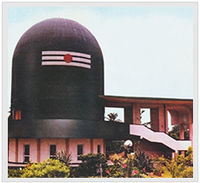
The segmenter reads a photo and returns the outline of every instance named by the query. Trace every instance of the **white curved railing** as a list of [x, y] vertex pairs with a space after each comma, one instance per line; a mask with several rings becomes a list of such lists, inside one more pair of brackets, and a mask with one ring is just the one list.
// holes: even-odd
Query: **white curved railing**
[[185, 150], [187, 150], [190, 145], [191, 147], [191, 141], [187, 140], [176, 140], [171, 137], [163, 132], [155, 132], [148, 128], [143, 125], [136, 125], [132, 124], [131, 126], [130, 124], [130, 135], [133, 135], [140, 136], [140, 138], [143, 138], [151, 142], [161, 143], [176, 151]]

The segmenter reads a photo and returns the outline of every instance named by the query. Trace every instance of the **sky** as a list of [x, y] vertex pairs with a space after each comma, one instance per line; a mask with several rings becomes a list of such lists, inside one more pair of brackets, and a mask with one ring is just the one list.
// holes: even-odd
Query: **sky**
[[67, 4], [60, 6], [54, 6], [10, 6], [8, 9], [8, 65], [10, 70], [8, 72], [8, 82], [11, 87], [11, 79], [12, 57], [16, 45], [23, 33], [29, 29], [33, 25], [48, 18], [53, 18], [57, 17], [75, 20], [87, 28], [96, 38], [102, 50], [104, 58], [104, 69], [105, 95], [151, 97], [182, 98], [193, 98], [193, 69], [194, 65], [193, 61], [194, 39], [193, 35], [194, 17], [194, 10], [192, 6], [182, 6], [150, 5], [139, 5], [133, 4], [128, 6], [124, 5], [91, 5], [87, 4], [81, 5], [73, 5]]

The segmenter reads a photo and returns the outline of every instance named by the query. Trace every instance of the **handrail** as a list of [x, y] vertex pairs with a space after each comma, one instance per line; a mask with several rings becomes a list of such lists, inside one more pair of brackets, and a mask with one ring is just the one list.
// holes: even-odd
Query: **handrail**
[[[151, 127], [146, 126], [143, 124], [135, 124], [133, 125], [138, 125], [143, 126], [154, 132], [155, 132], [159, 132], [153, 129], [149, 128]], [[187, 141], [189, 140], [181, 139], [176, 139], [174, 140], [181, 141]], [[164, 131], [159, 131], [160, 132], [158, 133], [163, 133], [169, 136], [168, 133], [167, 133]], [[171, 138], [173, 138], [172, 136]]]
[[144, 138], [149, 141], [152, 142], [162, 143], [163, 144], [176, 151], [185, 150], [187, 150], [190, 145], [191, 147], [191, 141], [187, 140], [188, 141], [176, 140], [174, 139], [165, 133], [163, 132], [155, 132], [143, 125], [131, 124], [130, 127], [130, 135], [134, 135], [139, 136], [142, 138]]

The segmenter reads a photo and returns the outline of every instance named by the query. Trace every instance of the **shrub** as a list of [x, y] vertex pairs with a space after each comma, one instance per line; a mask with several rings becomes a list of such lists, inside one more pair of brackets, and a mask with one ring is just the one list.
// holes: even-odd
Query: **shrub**
[[193, 167], [186, 167], [181, 174], [183, 178], [192, 178], [193, 176]]
[[193, 166], [193, 148], [190, 146], [186, 152], [185, 160], [185, 164], [188, 166]]
[[70, 167], [70, 177], [73, 178], [80, 177], [79, 174], [79, 167]]
[[68, 167], [72, 159], [71, 156], [71, 154], [68, 155], [66, 152], [67, 151], [60, 151], [62, 152], [58, 152], [56, 155], [56, 159], [57, 159], [62, 162], [65, 163], [66, 167], [67, 165]]
[[152, 160], [149, 156], [145, 155], [145, 153], [141, 151], [137, 151], [135, 154], [134, 160], [133, 160], [135, 168], [136, 166], [137, 168], [140, 172], [141, 173], [152, 172], [153, 170], [153, 164]]
[[34, 164], [36, 163], [31, 164], [27, 164], [23, 171], [23, 174], [20, 176], [24, 178], [26, 177], [28, 178], [31, 177], [44, 177], [48, 178], [63, 177], [69, 177], [70, 171], [69, 167], [66, 166], [65, 163], [58, 161], [60, 160], [53, 159], [49, 159], [40, 163]]
[[193, 154], [192, 147], [189, 147], [186, 153], [186, 154], [185, 158], [183, 155], [177, 155], [173, 158], [172, 159], [168, 159], [163, 157], [160, 157], [156, 160], [155, 160], [157, 164], [157, 169], [161, 169], [162, 170], [164, 174], [168, 174], [170, 176], [168, 177], [177, 178], [192, 178], [193, 176]]
[[78, 158], [83, 161], [82, 162], [79, 166], [78, 171], [79, 176], [81, 177], [98, 176], [100, 175], [100, 171], [102, 170], [102, 173], [103, 177], [106, 173], [105, 174], [105, 170], [107, 167], [107, 161], [105, 155], [103, 154], [97, 153], [99, 154], [93, 154], [91, 153], [86, 155], [82, 155]]
[[21, 176], [23, 173], [23, 169], [19, 168], [15, 169], [8, 169], [8, 177], [10, 178], [14, 178], [21, 177]]
[[106, 172], [109, 178], [110, 177], [125, 177], [125, 171], [124, 173], [123, 168], [127, 167], [126, 166], [126, 162], [125, 162], [123, 157], [117, 154], [113, 154], [115, 155], [110, 156], [110, 160], [112, 161], [113, 165], [109, 166], [109, 167], [106, 171]]
[[127, 155], [127, 157], [123, 157], [119, 155], [115, 154], [111, 156], [110, 157], [111, 162], [112, 160], [113, 165], [109, 166], [109, 167], [106, 171], [108, 177], [142, 177], [140, 173], [140, 172], [136, 166], [135, 168], [134, 161], [134, 155], [130, 154]]

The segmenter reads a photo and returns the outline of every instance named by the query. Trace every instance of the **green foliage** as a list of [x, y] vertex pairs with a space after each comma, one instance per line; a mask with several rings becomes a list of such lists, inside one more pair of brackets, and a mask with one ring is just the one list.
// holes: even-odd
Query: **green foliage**
[[105, 170], [107, 167], [107, 161], [105, 155], [103, 154], [97, 153], [99, 154], [93, 154], [91, 153], [86, 155], [82, 155], [78, 158], [83, 161], [82, 162], [79, 167], [78, 170], [79, 175], [80, 177], [99, 176], [100, 174], [101, 169], [102, 171], [102, 175], [105, 175]]
[[162, 173], [167, 174], [171, 174], [169, 175], [173, 178], [192, 178], [193, 176], [193, 154], [192, 147], [189, 147], [185, 157], [182, 155], [177, 155], [173, 158], [171, 160], [169, 159], [163, 158], [165, 157], [160, 157], [156, 160], [155, 160], [157, 163], [157, 169], [162, 169]]
[[62, 162], [65, 163], [66, 167], [67, 165], [68, 167], [72, 159], [71, 156], [71, 154], [68, 155], [66, 152], [67, 151], [60, 151], [62, 152], [58, 152], [56, 155], [56, 159], [57, 159]]
[[19, 168], [15, 169], [8, 169], [8, 177], [10, 178], [14, 178], [21, 177], [21, 176], [23, 173], [23, 169]]
[[[110, 160], [112, 161], [113, 165], [109, 166], [109, 167], [106, 172], [109, 178], [110, 177], [143, 177], [142, 173], [148, 171], [150, 171], [149, 167], [152, 167], [147, 163], [150, 163], [151, 165], [150, 159], [146, 157], [148, 156], [144, 156], [143, 157], [144, 153], [139, 153], [136, 155], [132, 154], [128, 154], [127, 157], [125, 157], [115, 154], [112, 156], [110, 156]], [[146, 159], [146, 161], [141, 161], [141, 159], [142, 157]], [[137, 163], [142, 163], [142, 166]]]
[[107, 116], [109, 117], [105, 117], [107, 120], [112, 122], [116, 121], [117, 122], [121, 122], [121, 120], [116, 118], [118, 117], [118, 114], [117, 113], [109, 113]]
[[189, 166], [193, 166], [193, 148], [190, 146], [187, 151], [186, 153], [185, 160], [185, 165]]
[[176, 155], [173, 159], [168, 159], [163, 156], [152, 160], [142, 152], [138, 150], [133, 154], [129, 154], [125, 157], [123, 153], [110, 156], [110, 159], [112, 163], [108, 168], [107, 161], [104, 154], [93, 154], [81, 155], [79, 159], [83, 162], [77, 167], [70, 168], [65, 164], [69, 163], [70, 156], [66, 157], [64, 152], [58, 155], [59, 160], [55, 159], [49, 159], [40, 163], [27, 164], [24, 169], [8, 169], [8, 177], [23, 177], [21, 178], [30, 177], [70, 177], [99, 177], [100, 173], [100, 168], [102, 168], [102, 173], [103, 177], [133, 177], [156, 178], [160, 177], [165, 178], [193, 178], [193, 151], [192, 147], [189, 147], [186, 153], [185, 157], [182, 155]]
[[69, 177], [70, 173], [70, 171], [69, 167], [66, 166], [65, 163], [58, 161], [60, 160], [53, 159], [49, 159], [40, 163], [34, 164], [36, 163], [31, 164], [27, 164], [23, 171], [23, 173], [21, 176], [22, 178], [37, 177], [55, 178], [56, 177]]
[[[180, 129], [179, 125], [175, 125], [172, 129], [172, 130], [168, 132], [168, 135], [177, 140], [181, 139], [180, 138], [179, 127]], [[185, 128], [184, 134], [185, 140], [189, 140], [189, 131], [186, 129]]]
[[133, 159], [134, 163], [134, 166], [137, 167], [140, 172], [141, 173], [152, 172], [153, 170], [153, 163], [151, 158], [148, 157], [150, 156], [145, 155], [145, 153], [141, 151], [137, 151], [135, 154], [134, 161]]
[[172, 130], [168, 132], [168, 135], [177, 140], [181, 139], [180, 138], [179, 133], [179, 127], [180, 126], [176, 125], [172, 128]]
[[125, 159], [122, 156], [115, 154], [111, 156], [110, 157], [111, 162], [112, 160], [113, 165], [109, 166], [109, 167], [106, 171], [106, 172], [109, 178], [110, 177], [126, 177], [126, 174], [125, 169], [127, 166]]
[[183, 178], [192, 178], [193, 176], [193, 167], [188, 167], [186, 168], [185, 168], [181, 174]]
[[79, 173], [80, 175], [79, 171], [79, 167], [70, 167], [70, 177], [73, 178], [80, 177], [80, 176]]

